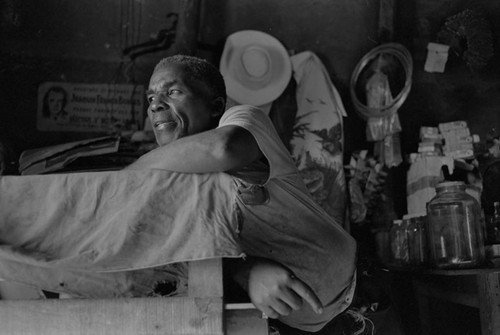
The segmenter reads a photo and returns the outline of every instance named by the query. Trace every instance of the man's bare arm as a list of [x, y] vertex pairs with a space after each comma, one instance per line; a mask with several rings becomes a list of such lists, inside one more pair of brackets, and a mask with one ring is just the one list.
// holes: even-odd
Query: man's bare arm
[[159, 147], [144, 155], [125, 169], [132, 170], [159, 169], [189, 173], [198, 173], [221, 172], [243, 167], [260, 158], [262, 154], [254, 137], [245, 129], [237, 126], [229, 125], [214, 129], [178, 139], [164, 146]]

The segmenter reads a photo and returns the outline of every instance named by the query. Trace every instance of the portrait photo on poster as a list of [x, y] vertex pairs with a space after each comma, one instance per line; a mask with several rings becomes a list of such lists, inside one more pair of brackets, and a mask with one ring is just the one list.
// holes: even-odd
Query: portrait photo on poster
[[144, 110], [144, 89], [142, 85], [122, 84], [92, 84], [57, 82], [44, 82], [39, 86], [38, 93], [37, 120], [37, 130], [42, 131], [94, 132], [108, 133], [115, 128], [135, 130], [142, 127]]

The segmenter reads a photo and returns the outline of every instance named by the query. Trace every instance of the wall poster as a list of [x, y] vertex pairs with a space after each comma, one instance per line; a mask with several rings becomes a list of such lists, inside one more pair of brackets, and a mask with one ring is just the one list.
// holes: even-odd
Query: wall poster
[[95, 132], [111, 132], [115, 129], [129, 130], [142, 129], [144, 117], [144, 89], [142, 85], [122, 84], [91, 84], [59, 82], [44, 82], [39, 86], [38, 93], [37, 120], [37, 129], [41, 131]]

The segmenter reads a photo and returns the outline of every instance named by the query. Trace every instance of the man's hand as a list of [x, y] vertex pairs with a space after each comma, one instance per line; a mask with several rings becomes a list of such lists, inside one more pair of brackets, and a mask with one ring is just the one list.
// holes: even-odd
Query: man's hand
[[309, 286], [299, 279], [286, 267], [276, 262], [267, 259], [259, 258], [250, 258], [238, 266], [239, 271], [236, 275], [236, 279], [247, 291], [252, 303], [261, 311], [270, 318], [276, 318], [290, 314], [294, 310], [299, 310], [302, 306], [304, 301], [308, 303], [316, 313], [321, 314], [323, 310], [320, 300]]

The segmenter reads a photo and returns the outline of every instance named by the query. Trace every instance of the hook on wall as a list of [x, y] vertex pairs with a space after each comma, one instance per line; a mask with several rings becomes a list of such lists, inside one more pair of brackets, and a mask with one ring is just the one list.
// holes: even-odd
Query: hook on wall
[[158, 51], [165, 50], [169, 49], [171, 45], [175, 42], [177, 27], [178, 17], [178, 13], [169, 13], [166, 15], [167, 21], [171, 21], [170, 27], [162, 30], [158, 31], [154, 39], [125, 48], [122, 52], [124, 56], [128, 56], [132, 60], [133, 60], [142, 55]]

